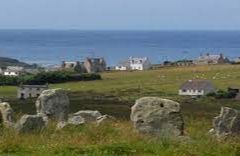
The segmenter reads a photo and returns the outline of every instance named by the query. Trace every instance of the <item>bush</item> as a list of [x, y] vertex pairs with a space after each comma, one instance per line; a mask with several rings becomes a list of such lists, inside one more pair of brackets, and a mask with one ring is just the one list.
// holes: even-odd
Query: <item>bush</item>
[[231, 92], [220, 90], [219, 89], [216, 93], [214, 92], [207, 94], [208, 97], [213, 97], [217, 99], [230, 99], [235, 97], [237, 95], [233, 92]]
[[62, 71], [60, 72], [45, 72], [39, 73], [35, 75], [28, 74], [26, 75], [16, 77], [4, 76], [0, 76], [0, 85], [13, 85], [13, 86], [22, 84], [35, 85], [40, 85], [48, 83], [52, 83], [52, 84], [68, 82], [73, 81], [83, 81], [100, 80], [101, 78], [102, 77], [98, 74], [78, 74], [71, 72]]

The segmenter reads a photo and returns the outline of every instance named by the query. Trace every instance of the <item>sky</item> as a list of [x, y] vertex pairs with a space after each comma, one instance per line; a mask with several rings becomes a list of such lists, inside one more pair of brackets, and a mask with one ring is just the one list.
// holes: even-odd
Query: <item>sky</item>
[[92, 30], [240, 30], [240, 0], [0, 0], [0, 29], [69, 29]]

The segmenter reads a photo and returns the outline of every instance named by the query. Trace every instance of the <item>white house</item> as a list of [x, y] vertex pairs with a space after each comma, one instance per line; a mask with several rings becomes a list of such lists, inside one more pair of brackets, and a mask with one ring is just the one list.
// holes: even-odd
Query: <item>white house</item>
[[48, 89], [48, 85], [22, 85], [18, 87], [17, 96], [20, 99], [35, 98], [39, 96], [40, 96], [40, 95], [43, 91]]
[[123, 61], [119, 62], [119, 63], [115, 68], [115, 70], [124, 71], [130, 70], [130, 62], [128, 59], [127, 61]]
[[212, 92], [216, 92], [216, 88], [215, 87], [210, 81], [206, 80], [190, 80], [186, 81], [180, 88], [179, 91], [179, 95], [192, 96], [202, 96]]
[[129, 59], [130, 65], [130, 69], [133, 70], [145, 70], [150, 68], [151, 66], [151, 64], [148, 58], [147, 57], [139, 58], [130, 57]]
[[62, 64], [62, 68], [65, 69], [73, 69], [80, 65], [80, 62], [78, 61], [63, 61]]
[[18, 76], [24, 72], [24, 68], [23, 67], [15, 66], [8, 66], [6, 70], [5, 70], [3, 74], [6, 76]]

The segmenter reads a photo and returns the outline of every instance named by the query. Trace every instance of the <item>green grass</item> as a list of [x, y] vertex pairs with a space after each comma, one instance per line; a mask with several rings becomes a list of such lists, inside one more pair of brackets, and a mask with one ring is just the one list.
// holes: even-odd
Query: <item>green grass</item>
[[192, 119], [187, 119], [187, 125], [186, 134], [192, 138], [173, 139], [153, 138], [149, 136], [143, 136], [135, 132], [131, 124], [125, 121], [118, 121], [115, 123], [107, 123], [98, 127], [95, 125], [88, 125], [80, 127], [69, 127], [61, 131], [54, 131], [54, 124], [50, 125], [47, 130], [43, 131], [41, 135], [35, 134], [18, 135], [10, 131], [4, 131], [4, 133], [0, 135], [0, 155], [98, 155], [134, 155], [138, 156], [141, 155], [184, 156], [194, 155], [199, 156], [213, 155], [214, 156], [236, 156], [240, 154], [240, 143], [239, 145], [240, 138], [234, 138], [222, 141], [218, 141], [206, 133], [209, 129], [211, 127], [209, 122], [201, 118], [198, 122], [193, 122]]
[[[84, 82], [77, 82], [51, 85], [50, 88], [62, 88], [70, 90], [70, 94], [71, 104], [70, 111], [73, 112], [86, 109], [99, 110], [104, 114], [108, 114], [118, 117], [117, 123], [105, 124], [98, 127], [95, 125], [88, 125], [80, 127], [70, 127], [56, 133], [54, 123], [50, 124], [48, 129], [39, 134], [18, 135], [14, 132], [10, 130], [4, 130], [0, 135], [0, 155], [138, 155], [187, 156], [223, 156], [227, 155], [232, 156], [240, 156], [240, 138], [238, 137], [220, 141], [208, 134], [209, 129], [211, 129], [213, 117], [219, 114], [221, 106], [227, 106], [240, 109], [240, 102], [235, 100], [225, 99], [203, 98], [194, 100], [187, 97], [181, 97], [177, 95], [179, 86], [186, 80], [199, 78], [211, 80], [220, 89], [226, 90], [229, 85], [240, 85], [240, 66], [224, 65], [220, 66], [207, 66], [180, 68], [169, 68], [139, 72], [111, 72], [102, 74], [103, 80]], [[175, 100], [181, 103], [183, 115], [186, 122], [185, 127], [186, 134], [191, 139], [183, 139], [183, 141], [167, 139], [158, 139], [147, 136], [143, 136], [135, 132], [130, 121], [129, 122], [130, 109], [136, 99], [143, 96], [155, 96], [167, 98]], [[35, 114], [34, 99], [24, 101], [20, 101], [15, 98], [16, 94], [16, 87], [7, 87], [0, 87], [0, 97], [4, 97], [4, 100], [9, 101], [17, 115], [26, 113]]]

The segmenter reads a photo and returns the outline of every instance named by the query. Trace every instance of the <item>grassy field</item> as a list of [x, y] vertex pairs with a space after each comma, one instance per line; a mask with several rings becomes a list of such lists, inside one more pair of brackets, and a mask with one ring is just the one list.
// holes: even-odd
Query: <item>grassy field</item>
[[[227, 155], [234, 156], [240, 156], [240, 138], [237, 137], [222, 141], [218, 141], [207, 133], [211, 126], [212, 119], [219, 113], [221, 106], [227, 106], [240, 109], [240, 101], [225, 99], [217, 99], [205, 97], [200, 99], [195, 100], [187, 97], [181, 97], [177, 95], [179, 86], [185, 81], [191, 79], [208, 79], [212, 81], [218, 89], [226, 90], [228, 86], [240, 86], [240, 65], [221, 65], [217, 66], [205, 66], [181, 68], [168, 68], [139, 72], [111, 72], [102, 74], [103, 80], [84, 82], [79, 82], [59, 84], [49, 86], [52, 88], [62, 88], [70, 90], [71, 108], [71, 113], [83, 109], [99, 110], [104, 114], [108, 114], [118, 117], [118, 122], [107, 124], [97, 127], [94, 125], [89, 125], [81, 127], [71, 127], [62, 131], [56, 132], [54, 129], [54, 122], [42, 134], [18, 135], [11, 131], [4, 131], [0, 136], [0, 155], [161, 155], [166, 156], [171, 155], [198, 156], [198, 155], [223, 156]], [[135, 132], [131, 124], [128, 120], [130, 113], [130, 109], [136, 99], [144, 96], [156, 96], [176, 100], [182, 104], [182, 110], [186, 124], [186, 134], [192, 139], [180, 141], [178, 140], [160, 139], [152, 138], [148, 136], [142, 136]], [[0, 87], [0, 97], [4, 97], [4, 100], [9, 101], [17, 114], [29, 113], [31, 114], [35, 113], [34, 104], [35, 99], [23, 101], [19, 101], [15, 98], [16, 94], [16, 87]]]

